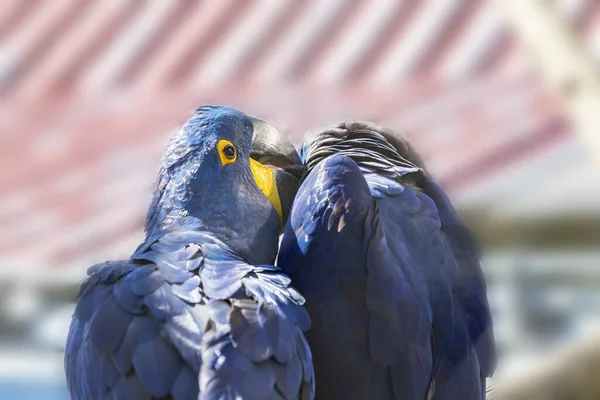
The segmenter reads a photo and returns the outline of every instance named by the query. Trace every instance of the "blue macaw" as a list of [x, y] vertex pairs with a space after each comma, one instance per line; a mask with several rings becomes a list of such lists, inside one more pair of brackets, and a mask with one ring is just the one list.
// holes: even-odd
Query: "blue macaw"
[[305, 178], [296, 196], [280, 248], [278, 264], [305, 298], [312, 325], [307, 336], [313, 355], [318, 399], [346, 399], [464, 400], [485, 398], [485, 381], [495, 368], [495, 344], [483, 273], [480, 267], [478, 246], [442, 189], [426, 172], [422, 161], [405, 139], [390, 130], [362, 122], [345, 122], [334, 128], [311, 134], [305, 139], [300, 153], [307, 167]]
[[[146, 220], [146, 239], [128, 260], [102, 263], [88, 269], [89, 278], [82, 284], [67, 341], [65, 364], [68, 386], [72, 399], [312, 399], [314, 394], [313, 370], [310, 350], [303, 334], [310, 324], [301, 295], [289, 285], [290, 280], [273, 264], [277, 253], [279, 236], [298, 186], [299, 157], [290, 142], [267, 123], [226, 107], [203, 107], [198, 109], [173, 138], [163, 158], [156, 189]], [[273, 167], [264, 165], [266, 159]]]

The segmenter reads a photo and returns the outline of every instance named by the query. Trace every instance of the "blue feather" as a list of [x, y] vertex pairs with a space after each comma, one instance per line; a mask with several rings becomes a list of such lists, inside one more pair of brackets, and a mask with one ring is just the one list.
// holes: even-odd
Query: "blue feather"
[[120, 345], [115, 352], [112, 353], [113, 361], [123, 376], [131, 370], [133, 364], [132, 360], [133, 354], [139, 342], [138, 335], [140, 333], [139, 326], [140, 317], [134, 318], [131, 324], [130, 324]]
[[200, 278], [196, 275], [194, 275], [188, 279], [180, 284], [175, 284], [171, 286], [172, 292], [178, 297], [183, 300], [193, 304], [198, 303], [202, 300], [200, 289]]
[[103, 352], [114, 351], [120, 343], [132, 319], [132, 315], [122, 308], [117, 302], [113, 295], [109, 295], [104, 302], [99, 308], [90, 326], [90, 337], [95, 342], [97, 349]]
[[146, 389], [142, 385], [137, 376], [132, 374], [120, 376], [121, 378], [114, 387], [113, 392], [114, 399], [149, 399], [150, 395]]
[[171, 287], [166, 281], [160, 288], [144, 296], [144, 303], [152, 314], [157, 318], [164, 321], [171, 316], [178, 315], [182, 313], [186, 306], [185, 302], [173, 294]]
[[130, 283], [126, 279], [121, 279], [113, 286], [113, 290], [112, 292], [114, 297], [121, 307], [128, 313], [136, 315], [143, 313], [143, 297], [140, 296], [133, 293]]
[[163, 330], [172, 344], [187, 364], [194, 371], [198, 371], [201, 363], [201, 342], [199, 338], [202, 338], [208, 323], [208, 318], [206, 311], [203, 306], [195, 305], [194, 307], [186, 308], [182, 314], [170, 318]]
[[168, 395], [179, 373], [182, 364], [180, 357], [172, 346], [160, 334], [150, 341], [138, 345], [133, 355], [133, 364], [137, 375], [144, 386], [152, 396], [159, 397]]
[[164, 284], [164, 280], [154, 264], [147, 264], [135, 270], [126, 277], [125, 280], [130, 286], [133, 293], [139, 296], [143, 296], [156, 290]]
[[193, 373], [192, 369], [185, 364], [181, 369], [172, 387], [171, 394], [174, 400], [179, 400], [196, 399], [198, 395], [198, 390], [197, 375]]

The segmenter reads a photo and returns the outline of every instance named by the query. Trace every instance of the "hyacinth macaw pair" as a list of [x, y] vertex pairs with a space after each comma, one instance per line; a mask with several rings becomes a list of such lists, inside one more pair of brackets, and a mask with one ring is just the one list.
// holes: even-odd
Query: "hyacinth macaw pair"
[[[398, 134], [363, 123], [348, 123], [309, 136], [302, 145], [301, 160], [290, 142], [265, 122], [226, 107], [200, 107], [173, 138], [163, 158], [156, 189], [146, 220], [146, 238], [129, 259], [95, 265], [82, 285], [69, 332], [65, 360], [68, 387], [73, 399], [479, 399], [485, 398], [485, 378], [493, 373], [495, 358], [492, 324], [477, 247], [441, 188], [427, 174], [420, 159]], [[284, 229], [280, 250], [277, 238]]]

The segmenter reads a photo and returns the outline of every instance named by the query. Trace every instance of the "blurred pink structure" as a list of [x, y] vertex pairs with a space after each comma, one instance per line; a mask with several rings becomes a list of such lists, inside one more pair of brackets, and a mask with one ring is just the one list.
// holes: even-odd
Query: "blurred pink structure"
[[[79, 278], [83, 268], [105, 259], [127, 256], [139, 240], [155, 172], [170, 129], [182, 123], [196, 105], [207, 103], [229, 104], [277, 124], [299, 142], [305, 130], [346, 118], [366, 118], [398, 128], [413, 140], [443, 184], [455, 195], [562, 148], [574, 140], [554, 100], [544, 91], [521, 49], [488, 0], [373, 1], [260, 1], [69, 0], [35, 1], [3, 1], [0, 7], [0, 131], [2, 169], [0, 173], [0, 271], [35, 272], [41, 267], [58, 275], [71, 270]], [[561, 8], [592, 46], [600, 44], [600, 3], [594, 0], [560, 1]]]

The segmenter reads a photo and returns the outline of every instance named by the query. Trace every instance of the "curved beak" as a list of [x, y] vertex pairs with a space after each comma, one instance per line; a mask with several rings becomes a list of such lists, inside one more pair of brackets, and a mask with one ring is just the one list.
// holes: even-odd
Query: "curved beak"
[[254, 130], [250, 155], [254, 159], [266, 165], [267, 164], [283, 168], [286, 166], [303, 166], [300, 158], [295, 148], [289, 139], [278, 131], [274, 126], [258, 118], [250, 117]]
[[273, 126], [262, 120], [251, 117], [254, 131], [250, 153], [251, 167], [256, 183], [269, 199], [275, 208], [280, 218], [282, 229], [286, 222], [302, 176], [304, 172], [304, 167], [296, 150], [290, 140]]

